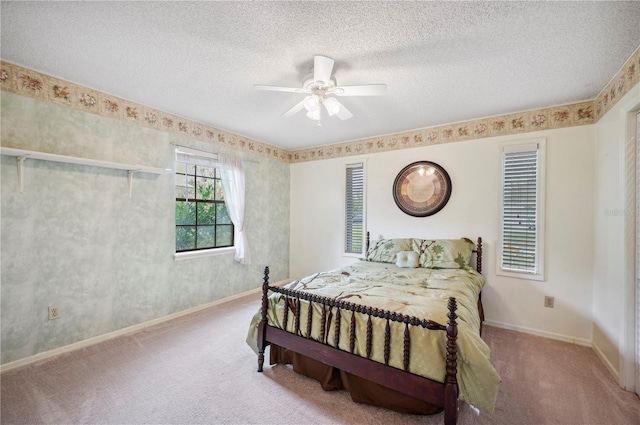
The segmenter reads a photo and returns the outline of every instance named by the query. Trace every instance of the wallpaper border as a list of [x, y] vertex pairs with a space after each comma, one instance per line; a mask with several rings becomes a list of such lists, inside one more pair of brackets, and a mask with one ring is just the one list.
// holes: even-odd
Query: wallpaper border
[[35, 99], [49, 102], [94, 114], [198, 140], [226, 146], [236, 150], [251, 152], [261, 156], [288, 162], [290, 155], [289, 151], [230, 132], [206, 125], [166, 112], [139, 104], [60, 79], [4, 61], [0, 61], [0, 90], [15, 93]]
[[313, 148], [290, 151], [203, 124], [175, 115], [135, 103], [0, 60], [0, 89], [36, 99], [50, 102], [75, 109], [211, 143], [227, 146], [233, 149], [249, 152], [273, 159], [294, 163], [380, 152], [490, 137], [593, 124], [603, 116], [633, 87], [640, 82], [640, 45], [595, 99], [580, 102], [441, 125], [387, 135], [355, 140]]
[[640, 81], [640, 45], [605, 87], [601, 91], [596, 97], [594, 101], [594, 106], [596, 122], [601, 118], [632, 88]]
[[325, 146], [293, 151], [289, 160], [293, 163], [387, 151], [490, 137], [591, 124], [595, 123], [603, 116], [633, 87], [640, 82], [640, 45], [595, 99], [570, 104], [476, 119], [467, 121], [436, 126], [382, 136], [349, 141]]

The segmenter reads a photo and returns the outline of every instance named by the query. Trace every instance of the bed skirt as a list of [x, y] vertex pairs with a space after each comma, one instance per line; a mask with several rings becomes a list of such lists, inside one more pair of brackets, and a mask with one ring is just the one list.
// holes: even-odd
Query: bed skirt
[[442, 412], [443, 408], [428, 403], [387, 388], [375, 383], [346, 372], [279, 346], [270, 344], [270, 364], [292, 364], [295, 372], [314, 379], [320, 383], [322, 388], [326, 391], [345, 389], [349, 392], [354, 402], [366, 404], [385, 408], [402, 413], [429, 415]]

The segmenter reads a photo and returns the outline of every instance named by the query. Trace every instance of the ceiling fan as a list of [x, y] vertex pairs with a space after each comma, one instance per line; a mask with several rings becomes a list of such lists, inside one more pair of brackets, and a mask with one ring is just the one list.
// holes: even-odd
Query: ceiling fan
[[349, 110], [333, 96], [378, 96], [386, 94], [386, 84], [375, 84], [344, 86], [338, 86], [332, 75], [334, 60], [328, 57], [316, 55], [314, 59], [313, 77], [304, 82], [302, 88], [297, 88], [263, 85], [254, 85], [254, 88], [261, 90], [289, 92], [307, 94], [305, 98], [282, 115], [284, 117], [291, 117], [303, 109], [307, 111], [307, 118], [320, 122], [322, 105], [326, 110], [329, 116], [336, 116], [342, 120], [346, 120], [354, 116]]

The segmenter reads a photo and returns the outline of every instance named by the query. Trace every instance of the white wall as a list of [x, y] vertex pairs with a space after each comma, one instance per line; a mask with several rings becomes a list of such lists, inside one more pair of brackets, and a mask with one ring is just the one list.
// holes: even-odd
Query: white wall
[[594, 126], [595, 147], [594, 226], [594, 257], [593, 278], [594, 282], [593, 323], [594, 328], [593, 345], [596, 351], [614, 373], [620, 372], [620, 348], [623, 347], [625, 325], [630, 325], [625, 318], [625, 255], [631, 254], [625, 248], [625, 219], [633, 210], [625, 211], [625, 142], [629, 111], [640, 107], [640, 85], [636, 85], [606, 114]]
[[[484, 274], [488, 279], [483, 295], [486, 318], [490, 323], [588, 344], [592, 337], [593, 189], [594, 160], [593, 125], [483, 139], [352, 157], [291, 164], [291, 221], [290, 269], [291, 277], [298, 278], [316, 271], [350, 264], [355, 259], [342, 256], [342, 213], [344, 177], [344, 164], [363, 158], [367, 160], [367, 227], [374, 239], [380, 237], [427, 237], [432, 238], [483, 237], [485, 244]], [[501, 167], [499, 143], [540, 137], [547, 137], [547, 176], [546, 280], [542, 282], [502, 277], [495, 274], [495, 249], [498, 237], [499, 199]], [[396, 207], [392, 194], [392, 184], [398, 172], [405, 166], [419, 160], [433, 161], [444, 167], [451, 177], [453, 189], [451, 199], [444, 209], [431, 217], [417, 218], [406, 215]], [[544, 295], [555, 296], [555, 309], [544, 308]]]

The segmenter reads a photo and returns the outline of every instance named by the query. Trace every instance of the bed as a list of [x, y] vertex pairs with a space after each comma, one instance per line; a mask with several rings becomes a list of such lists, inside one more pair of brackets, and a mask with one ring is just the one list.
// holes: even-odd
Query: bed
[[[367, 247], [366, 259], [344, 268], [315, 274], [282, 287], [269, 284], [269, 269], [265, 267], [261, 308], [252, 320], [246, 342], [258, 353], [258, 371], [262, 372], [266, 347], [270, 346], [270, 363], [292, 363], [296, 371], [318, 380], [324, 389], [346, 388], [355, 401], [382, 406], [403, 412], [431, 414], [444, 411], [444, 424], [456, 424], [459, 398], [485, 412], [492, 413], [500, 379], [490, 362], [490, 350], [480, 337], [483, 315], [480, 294], [485, 281], [481, 274], [482, 244], [480, 237], [476, 246], [468, 239], [446, 240], [430, 240], [407, 238], [380, 240]], [[470, 265], [472, 253], [476, 253], [475, 270]]]

